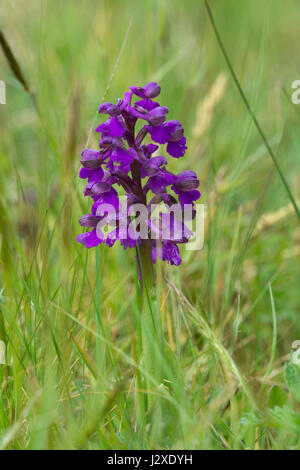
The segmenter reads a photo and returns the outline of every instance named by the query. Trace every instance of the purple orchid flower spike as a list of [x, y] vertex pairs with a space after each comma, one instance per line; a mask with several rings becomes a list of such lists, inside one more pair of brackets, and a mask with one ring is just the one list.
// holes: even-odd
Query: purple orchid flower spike
[[[165, 156], [156, 154], [160, 146], [166, 145], [166, 152], [173, 158], [182, 158], [187, 150], [183, 127], [178, 120], [165, 120], [169, 110], [152, 99], [159, 96], [161, 89], [157, 83], [151, 82], [142, 87], [131, 86], [122, 99], [118, 99], [116, 104], [105, 102], [99, 106], [99, 113], [108, 115], [108, 119], [97, 127], [96, 131], [100, 133], [99, 149], [84, 149], [81, 155], [82, 168], [79, 177], [88, 181], [83, 194], [93, 200], [91, 214], [83, 215], [79, 222], [81, 226], [92, 230], [78, 235], [77, 241], [89, 248], [102, 244], [111, 247], [118, 239], [125, 250], [132, 247], [136, 248], [139, 273], [153, 276], [153, 266], [158, 258], [172, 265], [179, 265], [181, 261], [178, 245], [187, 243], [192, 234], [182, 221], [183, 217], [168, 217], [164, 214], [152, 216], [152, 205], [162, 203], [167, 208], [176, 206], [178, 215], [182, 215], [187, 204], [192, 206], [202, 196], [198, 190], [199, 182], [196, 174], [192, 171], [184, 171], [176, 175], [168, 170]], [[145, 209], [142, 220], [134, 212], [135, 204]], [[122, 201], [120, 188], [124, 190], [126, 210]], [[140, 130], [136, 132], [137, 121], [141, 123]], [[137, 221], [132, 232], [132, 222]], [[140, 98], [134, 102], [134, 96]]]

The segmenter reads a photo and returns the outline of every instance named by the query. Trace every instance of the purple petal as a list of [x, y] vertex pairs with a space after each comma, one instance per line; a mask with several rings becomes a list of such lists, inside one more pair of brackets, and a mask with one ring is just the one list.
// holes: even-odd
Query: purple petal
[[152, 192], [156, 194], [163, 192], [165, 192], [166, 187], [169, 185], [173, 184], [175, 176], [173, 174], [167, 173], [163, 170], [160, 170], [158, 174], [151, 177], [149, 179], [147, 184], [148, 184]]
[[135, 105], [137, 105], [149, 111], [150, 111], [158, 107], [159, 105], [160, 104], [156, 102], [151, 100], [152, 99], [143, 99], [145, 100], [141, 100], [135, 103]]
[[127, 229], [127, 233], [126, 236], [122, 235], [120, 237], [120, 243], [126, 251], [127, 248], [133, 248], [137, 246], [137, 245], [141, 243], [141, 240], [138, 233], [136, 238], [132, 238], [129, 234]]
[[102, 180], [104, 173], [101, 167], [95, 170], [93, 170], [85, 168], [81, 168], [79, 175], [80, 178], [84, 179], [88, 178], [88, 182], [90, 183], [95, 182], [99, 182]]
[[111, 187], [107, 182], [100, 182], [94, 184], [91, 189], [91, 193], [94, 195], [100, 195], [109, 191], [110, 191]]
[[169, 112], [168, 108], [161, 106], [159, 106], [155, 108], [148, 112], [147, 117], [147, 119], [150, 125], [154, 126], [158, 126], [162, 124], [165, 120], [165, 115]]
[[132, 149], [128, 149], [117, 147], [112, 151], [111, 156], [112, 160], [119, 163], [130, 164], [135, 159], [136, 155], [135, 151]]
[[188, 171], [184, 171], [177, 175], [176, 179], [174, 184], [179, 191], [189, 191], [193, 189], [196, 189], [199, 185], [199, 181], [195, 172], [186, 170]]
[[97, 215], [97, 209], [103, 204], [109, 204], [114, 207], [116, 211], [119, 209], [119, 201], [118, 194], [114, 188], [110, 188], [112, 189], [108, 192], [104, 193], [98, 197], [98, 198], [92, 207], [92, 214]]
[[123, 126], [119, 119], [116, 117], [110, 117], [108, 120], [96, 128], [96, 132], [101, 132], [103, 137], [110, 137], [114, 138], [119, 137], [123, 137], [125, 131]]
[[193, 202], [199, 199], [201, 195], [201, 193], [197, 190], [186, 191], [182, 191], [178, 190], [175, 186], [172, 186], [172, 188], [177, 195], [178, 193], [178, 198], [181, 204], [182, 205], [189, 204], [193, 204]]
[[111, 119], [110, 126], [110, 133], [111, 137], [122, 137], [124, 134], [124, 128], [120, 121], [116, 117], [112, 117]]
[[183, 156], [184, 155], [187, 148], [185, 144], [186, 144], [186, 138], [184, 137], [183, 136], [180, 140], [176, 141], [169, 141], [167, 147], [167, 152], [172, 156], [176, 158], [179, 158]]
[[[174, 215], [174, 211], [169, 213], [161, 213], [161, 238], [165, 240], [169, 240], [178, 243], [185, 243], [192, 237], [193, 233], [187, 228], [183, 222], [183, 220], [178, 220]], [[185, 218], [184, 217], [183, 210], [181, 213], [181, 219]]]
[[158, 173], [159, 169], [161, 166], [166, 164], [167, 162], [165, 158], [166, 157], [160, 156], [156, 156], [158, 157], [154, 157], [148, 160], [142, 168], [144, 170], [143, 174], [150, 176], [153, 176]]
[[166, 124], [168, 123], [163, 123], [162, 125], [156, 126], [145, 126], [148, 131], [150, 134], [153, 141], [158, 143], [163, 144], [167, 143], [171, 137], [172, 133], [171, 131], [172, 129]]
[[144, 86], [144, 93], [147, 98], [153, 98], [159, 95], [161, 90], [160, 86], [155, 82], [150, 82]]
[[131, 86], [130, 88], [134, 94], [142, 98], [153, 98], [159, 95], [161, 90], [160, 86], [156, 83], [154, 82], [150, 82], [143, 87], [139, 87]]
[[172, 141], [176, 141], [180, 140], [183, 136], [184, 134], [184, 130], [180, 122], [176, 120], [171, 120], [166, 123], [169, 127], [171, 131], [172, 134], [170, 140]]
[[90, 149], [86, 149], [82, 151], [81, 156], [81, 162], [82, 166], [88, 169], [93, 170], [94, 170], [100, 167], [102, 163], [101, 153], [99, 151]]
[[87, 248], [91, 248], [96, 246], [102, 243], [104, 241], [103, 240], [98, 238], [96, 231], [96, 229], [93, 229], [92, 231], [84, 233], [79, 234], [77, 237], [77, 242], [80, 243], [84, 244]]
[[98, 112], [102, 114], [108, 114], [111, 116], [118, 116], [120, 113], [121, 112], [119, 106], [115, 105], [114, 104], [105, 102], [100, 105], [98, 109]]
[[125, 109], [129, 106], [131, 105], [132, 93], [131, 89], [130, 91], [124, 93], [124, 98], [122, 104], [120, 106], [121, 111]]
[[146, 146], [146, 152], [147, 156], [150, 156], [160, 147], [151, 143]]
[[112, 247], [118, 238], [117, 229], [115, 229], [108, 234], [106, 238], [105, 243], [107, 246]]
[[79, 221], [79, 224], [84, 227], [96, 227], [99, 222], [102, 219], [100, 218], [102, 217], [89, 214], [85, 214], [87, 215], [82, 216]]
[[[178, 266], [181, 262], [181, 259], [179, 254], [179, 250], [176, 244], [174, 243], [166, 242], [162, 242], [162, 244], [158, 243], [155, 246], [152, 250], [152, 257], [155, 261], [152, 261], [155, 263], [157, 257], [158, 257], [169, 264]], [[155, 253], [153, 255], [153, 251], [154, 249]]]

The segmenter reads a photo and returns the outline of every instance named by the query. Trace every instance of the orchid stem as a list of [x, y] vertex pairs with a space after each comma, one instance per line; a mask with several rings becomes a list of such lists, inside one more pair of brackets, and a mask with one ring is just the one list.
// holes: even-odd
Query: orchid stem
[[[153, 266], [151, 252], [151, 242], [144, 240], [139, 247], [137, 245], [137, 254], [142, 302], [141, 312], [142, 334], [143, 358], [144, 368], [151, 377], [155, 379], [158, 384], [162, 383], [162, 360], [164, 356], [163, 336], [161, 318], [161, 314], [155, 286], [155, 272]], [[157, 417], [160, 416], [161, 409], [159, 399], [150, 393], [147, 396], [147, 409], [155, 413]], [[154, 383], [146, 378], [147, 390], [151, 391]]]

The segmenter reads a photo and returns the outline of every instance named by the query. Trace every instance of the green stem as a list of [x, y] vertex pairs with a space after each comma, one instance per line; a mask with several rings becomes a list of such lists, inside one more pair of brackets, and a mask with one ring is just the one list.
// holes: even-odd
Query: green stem
[[[151, 242], [147, 240], [143, 240], [137, 251], [140, 275], [140, 286], [142, 298], [141, 318], [142, 334], [143, 360], [144, 367], [148, 374], [160, 384], [162, 381], [162, 363], [164, 355], [163, 336], [161, 320], [161, 314], [159, 302], [157, 298], [155, 286], [155, 274], [152, 261], [151, 250]], [[161, 406], [159, 401], [152, 393], [147, 393], [147, 408], [152, 410], [156, 416], [160, 416], [161, 410]], [[147, 378], [146, 381], [147, 391], [153, 391], [153, 382]]]
[[141, 244], [137, 249], [137, 257], [139, 273], [141, 290], [142, 296], [145, 290], [147, 297], [148, 295], [155, 284], [155, 275], [152, 261], [151, 248], [151, 244], [149, 240], [143, 240]]
[[263, 142], [271, 158], [280, 178], [283, 185], [294, 208], [296, 215], [300, 222], [300, 211], [298, 207], [295, 199], [292, 193], [288, 183], [280, 167], [276, 157], [273, 151], [270, 146], [268, 141], [253, 111], [239, 82], [232, 65], [218, 30], [213, 16], [207, 0], [204, 0], [207, 12], [213, 29], [217, 40], [225, 60], [242, 99]]

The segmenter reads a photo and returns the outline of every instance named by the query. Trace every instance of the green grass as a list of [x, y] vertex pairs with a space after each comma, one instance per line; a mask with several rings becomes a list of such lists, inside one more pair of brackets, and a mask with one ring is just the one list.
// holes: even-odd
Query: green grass
[[[287, 365], [292, 342], [300, 338], [299, 307], [300, 226], [293, 205], [299, 203], [300, 137], [300, 109], [290, 101], [292, 81], [299, 79], [297, 32], [300, 18], [300, 4], [297, 0], [208, 1], [233, 74], [227, 64], [203, 2], [196, 0], [117, 0], [107, 1], [85, 0], [27, 1], [23, 10], [16, 0], [0, 0], [0, 26], [32, 91], [23, 88], [0, 50], [0, 77], [7, 85], [7, 105], [0, 105], [0, 340], [6, 344], [6, 353], [0, 366], [0, 449], [300, 449], [300, 382], [298, 366]], [[162, 85], [161, 102], [170, 108], [170, 118], [183, 121], [189, 149], [184, 159], [170, 161], [171, 170], [195, 169], [200, 179], [201, 202], [206, 204], [205, 245], [201, 251], [182, 251], [182, 266], [174, 267], [158, 264], [157, 291], [148, 295], [155, 324], [141, 309], [134, 253], [116, 244], [112, 249], [101, 247], [88, 251], [74, 240], [80, 231], [78, 219], [90, 208], [82, 193], [84, 183], [77, 178], [81, 148], [98, 144], [93, 129], [101, 119], [95, 112], [102, 99], [114, 101], [132, 84], [142, 84], [155, 79]]]

